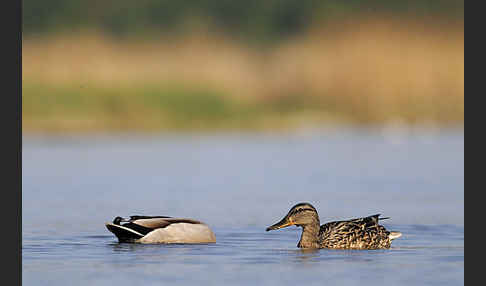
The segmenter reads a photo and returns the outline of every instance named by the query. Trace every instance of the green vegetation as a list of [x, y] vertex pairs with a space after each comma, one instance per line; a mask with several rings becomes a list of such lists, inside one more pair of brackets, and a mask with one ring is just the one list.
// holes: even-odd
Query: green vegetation
[[289, 95], [278, 99], [259, 99], [248, 101], [242, 101], [221, 92], [202, 88], [198, 89], [172, 85], [149, 87], [145, 86], [126, 88], [92, 88], [80, 86], [48, 86], [41, 84], [23, 84], [23, 131], [72, 132], [117, 130], [121, 131], [128, 130], [153, 131], [162, 130], [245, 130], [288, 129], [308, 124], [315, 125], [329, 123], [381, 124], [397, 118], [413, 123], [427, 121], [454, 124], [462, 123], [463, 117], [463, 102], [457, 97], [442, 97], [442, 105], [437, 106], [436, 102], [424, 100], [412, 103], [408, 106], [401, 106], [400, 112], [393, 112], [393, 105], [389, 112], [380, 114], [350, 97], [340, 98], [341, 102], [336, 102], [340, 97], [326, 96], [318, 98], [310, 96]]
[[176, 1], [172, 0], [106, 0], [102, 1], [92, 0], [23, 0], [23, 31], [26, 36], [42, 33], [70, 32], [85, 28], [100, 30], [104, 33], [121, 36], [148, 35], [154, 32], [161, 33], [181, 33], [201, 26], [207, 29], [247, 40], [266, 41], [279, 40], [305, 32], [310, 27], [321, 22], [350, 19], [354, 19], [360, 15], [377, 15], [392, 14], [396, 17], [439, 17], [451, 19], [464, 19], [464, 1], [452, 0], [367, 0], [247, 0], [243, 1], [223, 0]]
[[24, 131], [85, 131], [108, 130], [174, 130], [183, 129], [187, 130], [206, 129], [244, 129], [267, 128], [265, 122], [271, 123], [271, 128], [282, 128], [289, 124], [279, 120], [281, 116], [290, 115], [302, 115], [305, 108], [316, 109], [309, 102], [301, 100], [297, 103], [301, 107], [297, 109], [293, 102], [286, 102], [279, 101], [275, 103], [243, 102], [238, 101], [220, 92], [202, 88], [187, 88], [182, 85], [144, 86], [125, 88], [90, 88], [79, 86], [48, 86], [41, 84], [23, 84], [23, 116]]

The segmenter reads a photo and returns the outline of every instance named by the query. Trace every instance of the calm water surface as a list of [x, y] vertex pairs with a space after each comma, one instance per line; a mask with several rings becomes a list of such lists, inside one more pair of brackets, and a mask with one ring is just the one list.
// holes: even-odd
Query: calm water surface
[[[464, 285], [464, 134], [462, 130], [435, 131], [373, 130], [333, 130], [292, 134], [230, 134], [196, 135], [178, 134], [146, 136], [134, 135], [62, 137], [25, 136], [23, 140], [22, 261], [24, 285], [293, 285], [300, 283], [314, 285]], [[291, 206], [302, 201], [309, 201], [318, 209], [322, 222], [381, 213], [392, 218], [382, 222], [388, 229], [401, 231], [404, 236], [394, 241], [391, 250], [355, 251], [327, 250], [303, 251], [296, 248], [300, 233], [295, 227], [265, 233], [264, 228], [282, 219]], [[127, 216], [132, 214], [165, 215], [197, 218], [212, 226], [218, 243], [209, 245], [145, 245], [119, 244], [103, 225], [118, 215]]]

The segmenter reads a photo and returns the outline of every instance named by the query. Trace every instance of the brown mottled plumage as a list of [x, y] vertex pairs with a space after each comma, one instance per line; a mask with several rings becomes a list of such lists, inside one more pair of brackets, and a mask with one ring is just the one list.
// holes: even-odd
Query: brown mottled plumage
[[390, 248], [392, 240], [401, 236], [401, 232], [394, 232], [388, 231], [382, 226], [378, 224], [379, 219], [386, 219], [384, 218], [379, 218], [379, 214], [366, 217], [342, 221], [338, 221], [330, 222], [320, 226], [319, 216], [316, 209], [310, 203], [299, 203], [293, 207], [281, 221], [267, 228], [266, 231], [282, 228], [293, 225], [299, 226], [303, 229], [300, 241], [297, 246], [300, 248], [321, 248], [344, 249], [385, 249]]

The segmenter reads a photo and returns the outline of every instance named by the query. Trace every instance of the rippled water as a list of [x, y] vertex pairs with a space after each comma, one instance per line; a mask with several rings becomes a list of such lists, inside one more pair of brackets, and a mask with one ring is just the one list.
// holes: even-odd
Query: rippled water
[[[409, 132], [365, 130], [348, 130], [279, 135], [238, 134], [137, 136], [133, 135], [71, 137], [23, 137], [22, 260], [22, 277], [24, 285], [255, 285], [295, 285], [300, 282], [309, 285], [464, 285], [464, 135], [462, 130], [452, 130], [433, 133], [426, 131]], [[330, 250], [303, 251], [296, 248], [300, 233], [295, 227], [265, 233], [265, 227], [278, 221], [292, 205], [302, 201], [309, 201], [318, 209], [322, 222], [380, 213], [392, 219], [381, 222], [389, 229], [401, 231], [404, 235], [393, 242], [390, 250], [354, 251]], [[201, 219], [212, 227], [217, 237], [217, 243], [208, 245], [147, 245], [119, 244], [103, 225], [117, 215], [126, 216], [131, 214], [168, 215]]]

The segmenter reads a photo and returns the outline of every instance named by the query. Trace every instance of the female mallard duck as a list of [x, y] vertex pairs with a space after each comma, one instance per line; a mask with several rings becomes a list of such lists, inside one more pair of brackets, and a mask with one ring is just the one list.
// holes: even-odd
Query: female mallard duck
[[[119, 242], [148, 243], [212, 243], [216, 242], [215, 236], [211, 229], [205, 224], [196, 220], [181, 218], [174, 218], [166, 216], [130, 216], [130, 220], [121, 217], [117, 217], [110, 223], [105, 224], [109, 231], [113, 233], [118, 238]], [[126, 222], [123, 224], [119, 223]]]
[[378, 224], [378, 220], [387, 218], [379, 218], [380, 214], [343, 221], [336, 221], [327, 223], [321, 226], [318, 214], [315, 208], [310, 203], [299, 203], [293, 207], [281, 221], [267, 228], [266, 231], [278, 229], [293, 225], [302, 227], [302, 235], [297, 247], [302, 248], [320, 248], [343, 249], [379, 249], [390, 248], [392, 240], [401, 236], [401, 232], [388, 231], [382, 226]]

